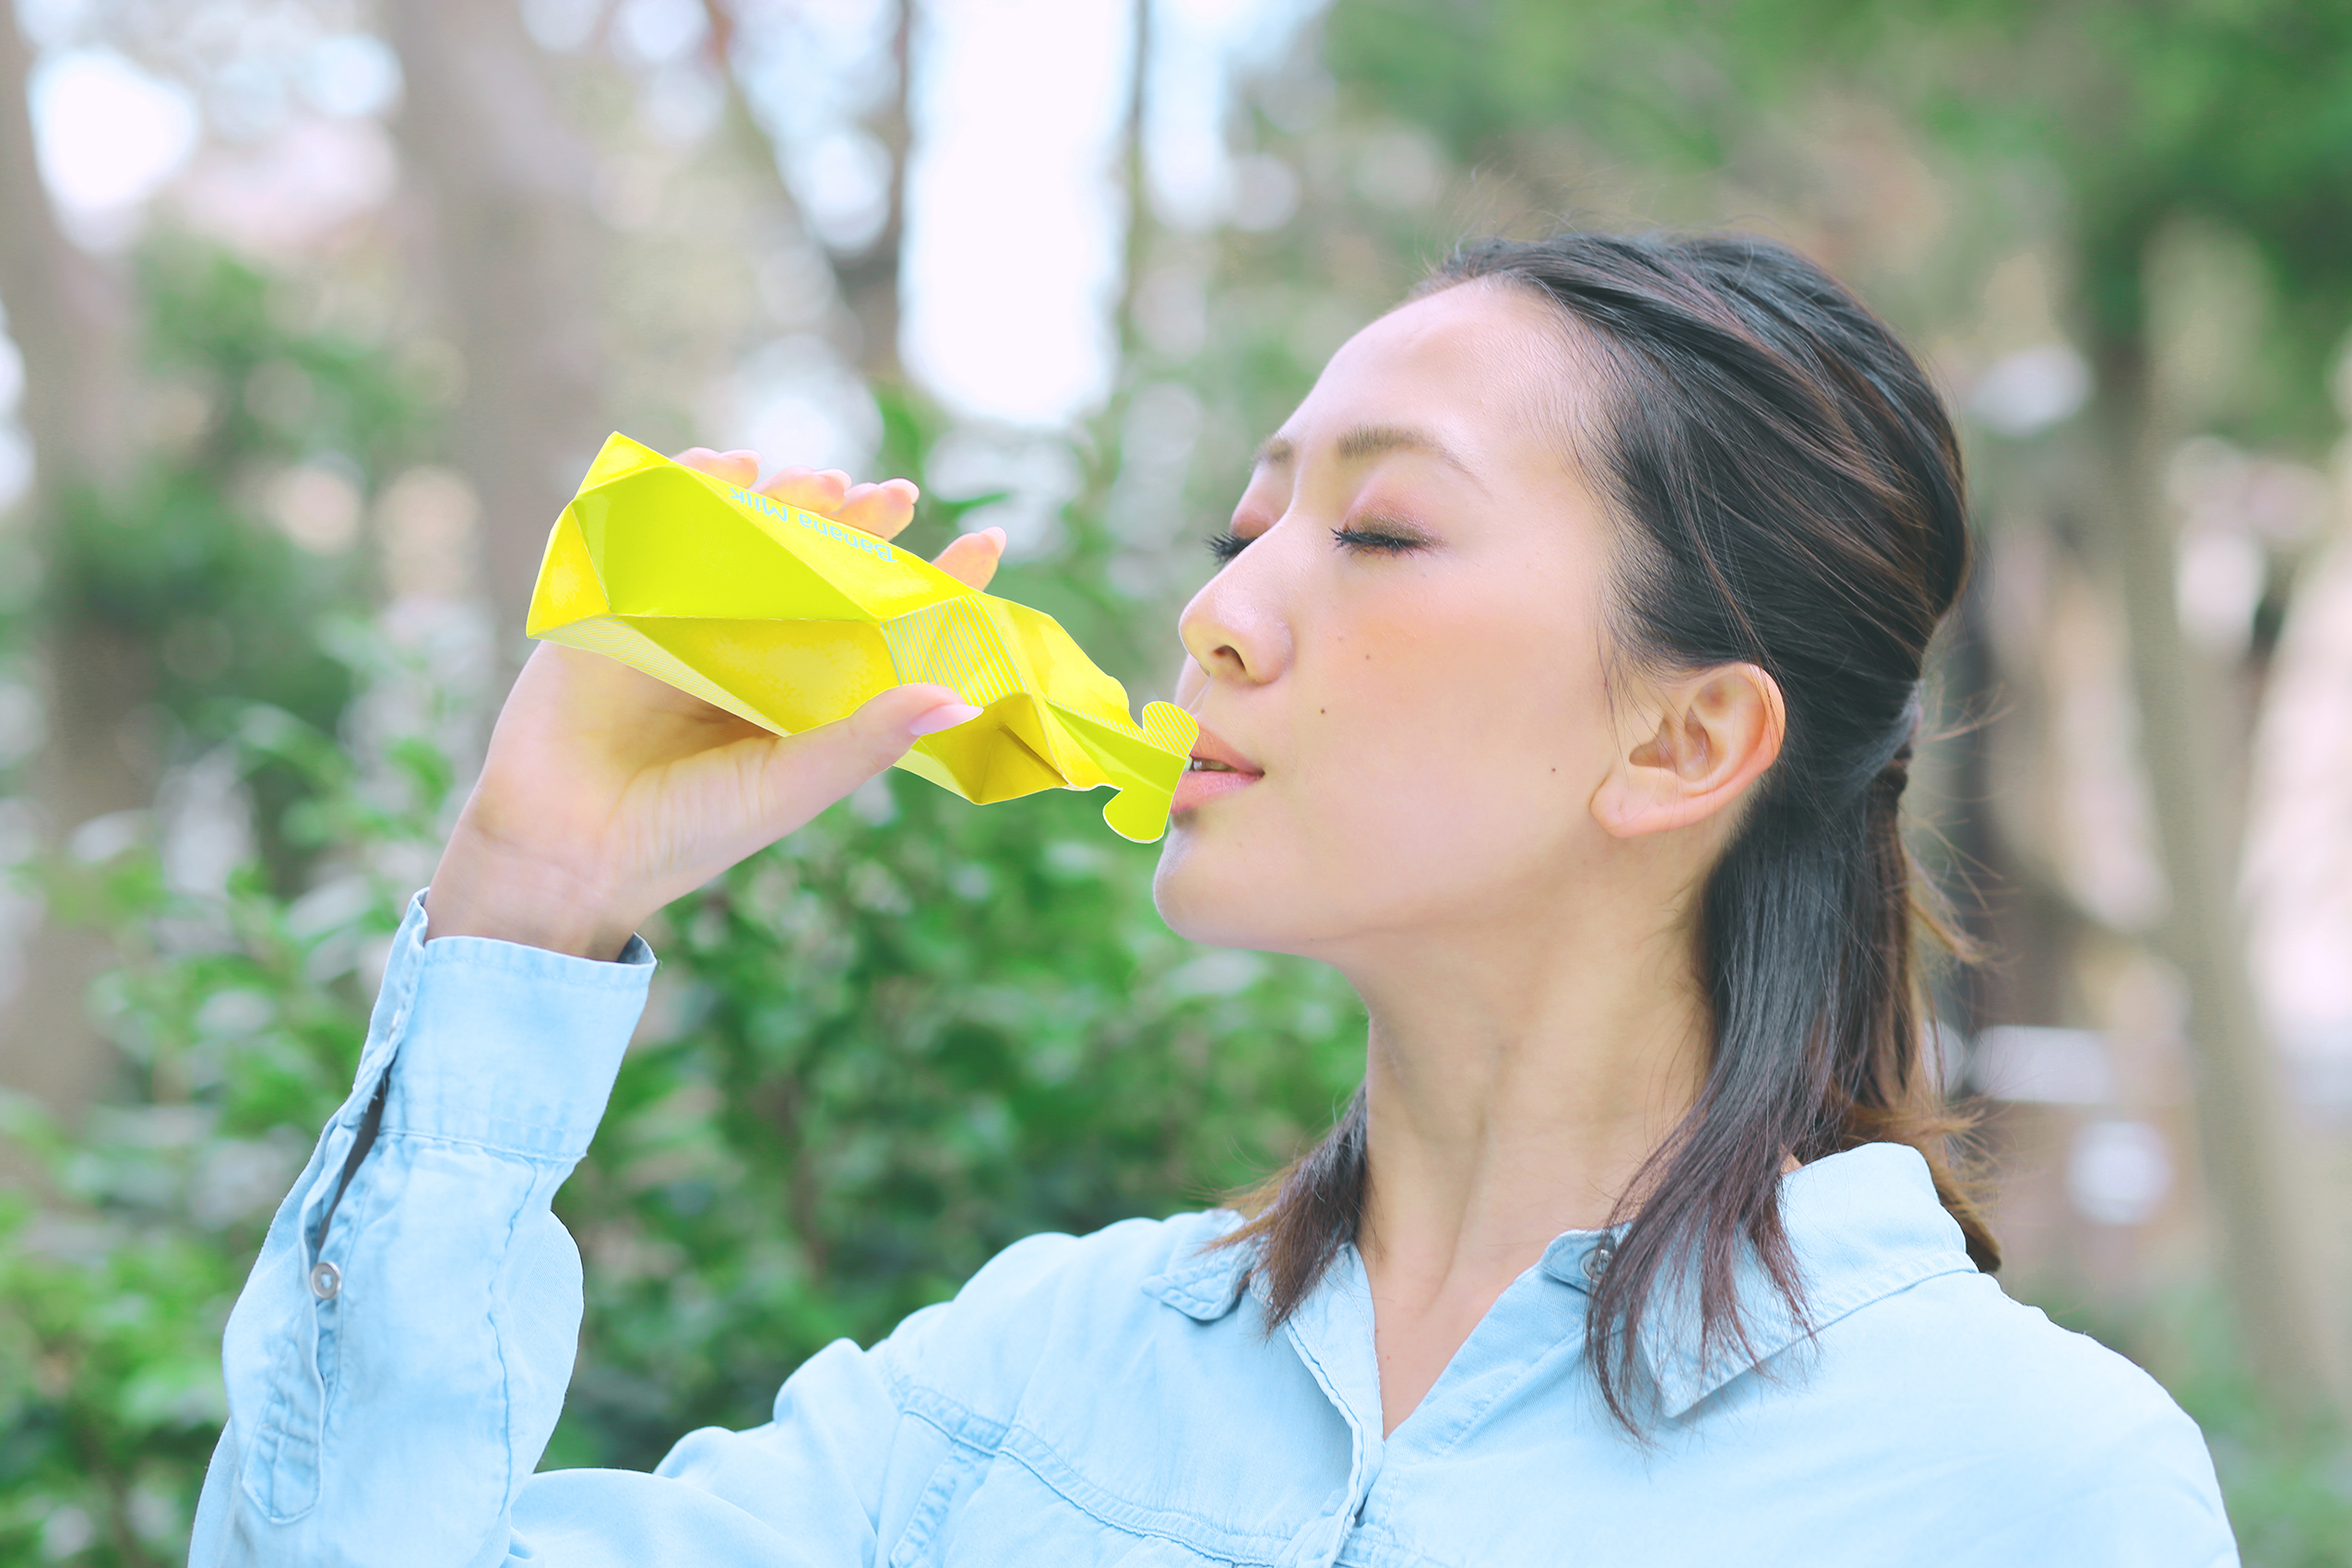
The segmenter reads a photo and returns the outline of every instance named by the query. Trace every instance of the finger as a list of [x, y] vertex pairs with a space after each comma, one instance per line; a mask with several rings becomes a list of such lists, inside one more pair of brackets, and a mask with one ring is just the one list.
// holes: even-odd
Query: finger
[[843, 503], [850, 485], [848, 474], [839, 469], [816, 470], [802, 467], [789, 467], [778, 471], [760, 492], [786, 505], [832, 517]]
[[975, 589], [985, 589], [999, 566], [1006, 540], [1004, 529], [993, 527], [961, 536], [951, 542], [933, 562], [938, 568]]
[[835, 520], [885, 539], [893, 538], [909, 523], [920, 491], [909, 480], [895, 479], [876, 483], [858, 485], [849, 491], [838, 509], [831, 514]]
[[697, 446], [679, 453], [673, 460], [685, 467], [692, 468], [739, 485], [747, 485], [756, 480], [759, 465], [757, 453], [738, 449], [722, 452]]
[[921, 737], [977, 719], [981, 710], [964, 702], [952, 688], [930, 683], [897, 686], [879, 694], [845, 719], [783, 739], [767, 752], [764, 792], [795, 819], [776, 831], [788, 831], [897, 762]]

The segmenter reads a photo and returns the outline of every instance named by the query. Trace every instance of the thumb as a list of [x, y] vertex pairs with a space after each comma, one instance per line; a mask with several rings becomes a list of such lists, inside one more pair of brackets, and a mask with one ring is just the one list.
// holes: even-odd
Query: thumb
[[848, 717], [781, 741], [769, 754], [769, 798], [814, 802], [816, 810], [844, 796], [898, 760], [921, 737], [964, 723], [979, 716], [981, 710], [964, 702], [954, 689], [931, 683], [896, 686], [873, 697]]

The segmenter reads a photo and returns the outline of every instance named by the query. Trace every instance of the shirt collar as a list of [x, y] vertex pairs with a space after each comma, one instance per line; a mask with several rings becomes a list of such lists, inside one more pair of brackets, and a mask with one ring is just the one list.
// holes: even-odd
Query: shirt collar
[[1142, 1281], [1143, 1291], [1201, 1323], [1213, 1322], [1229, 1313], [1239, 1302], [1258, 1249], [1252, 1243], [1221, 1247], [1215, 1243], [1242, 1222], [1240, 1215], [1220, 1211], [1210, 1218], [1223, 1222], [1209, 1241], [1179, 1253], [1166, 1269]]
[[[1974, 1271], [1959, 1228], [1941, 1203], [1923, 1156], [1907, 1145], [1877, 1143], [1823, 1158], [1782, 1178], [1782, 1219], [1803, 1282], [1807, 1321], [1797, 1320], [1752, 1253], [1743, 1257], [1734, 1277], [1746, 1342], [1719, 1343], [1702, 1356], [1694, 1293], [1688, 1279], [1664, 1286], [1653, 1296], [1639, 1353], [1656, 1390], [1662, 1417], [1674, 1420], [1729, 1382], [1862, 1307], [1942, 1274]], [[1583, 1267], [1601, 1232], [1572, 1232], [1552, 1243], [1540, 1265], [1548, 1276], [1589, 1295], [1595, 1287]]]
[[[1781, 1179], [1782, 1218], [1804, 1283], [1811, 1332], [1823, 1328], [1859, 1309], [1939, 1274], [1973, 1271], [1960, 1229], [1940, 1202], [1923, 1156], [1907, 1145], [1870, 1144], [1812, 1162]], [[1693, 1301], [1688, 1289], [1662, 1289], [1654, 1298], [1640, 1352], [1666, 1419], [1677, 1418], [1728, 1383], [1809, 1336], [1808, 1324], [1794, 1318], [1753, 1256], [1744, 1259], [1735, 1281], [1747, 1342], [1718, 1343], [1710, 1356], [1701, 1356]], [[1193, 1247], [1143, 1283], [1144, 1291], [1198, 1322], [1212, 1322], [1229, 1314], [1243, 1295], [1256, 1247]], [[1550, 1278], [1589, 1295], [1595, 1287], [1585, 1266], [1598, 1247], [1612, 1244], [1620, 1230], [1565, 1232], [1548, 1247], [1538, 1266]], [[1241, 1222], [1231, 1215], [1220, 1235]]]

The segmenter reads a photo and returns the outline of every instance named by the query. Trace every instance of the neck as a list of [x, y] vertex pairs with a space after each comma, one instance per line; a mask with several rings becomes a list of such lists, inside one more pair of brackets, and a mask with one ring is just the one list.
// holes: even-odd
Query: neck
[[1421, 1303], [1461, 1295], [1489, 1302], [1562, 1231], [1609, 1224], [1640, 1170], [1696, 1099], [1705, 1066], [1707, 1017], [1682, 921], [1663, 918], [1650, 930], [1605, 917], [1614, 900], [1598, 899], [1544, 921], [1513, 917], [1454, 933], [1416, 932], [1409, 950], [1350, 968], [1369, 1007], [1367, 1203], [1360, 1246], [1379, 1295]]

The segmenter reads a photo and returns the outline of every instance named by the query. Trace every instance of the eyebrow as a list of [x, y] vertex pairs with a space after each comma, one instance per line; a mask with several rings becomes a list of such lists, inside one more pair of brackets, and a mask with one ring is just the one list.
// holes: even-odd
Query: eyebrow
[[[1417, 452], [1448, 465], [1484, 489], [1484, 483], [1464, 460], [1433, 434], [1415, 427], [1389, 425], [1359, 425], [1345, 432], [1335, 445], [1339, 459], [1353, 462], [1394, 451]], [[1289, 440], [1277, 434], [1267, 439], [1256, 452], [1252, 468], [1289, 465], [1296, 457], [1296, 445]]]

